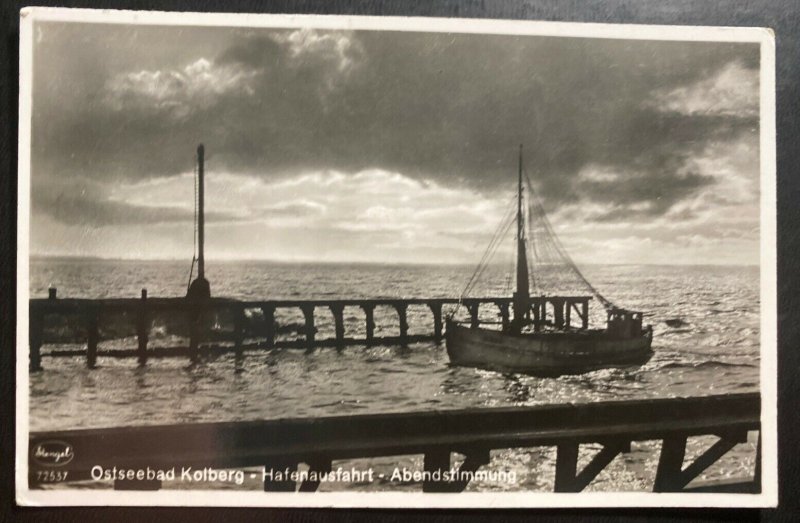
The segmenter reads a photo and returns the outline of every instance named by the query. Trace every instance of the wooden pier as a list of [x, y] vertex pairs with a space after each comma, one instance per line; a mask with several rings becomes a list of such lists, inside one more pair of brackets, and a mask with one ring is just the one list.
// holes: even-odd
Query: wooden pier
[[[50, 289], [48, 299], [30, 299], [29, 320], [30, 370], [41, 371], [43, 357], [84, 356], [88, 367], [95, 368], [99, 357], [137, 358], [142, 366], [152, 357], [182, 356], [194, 361], [205, 353], [234, 352], [241, 356], [246, 349], [263, 349], [290, 348], [310, 350], [320, 347], [370, 346], [395, 344], [403, 346], [420, 341], [442, 342], [444, 334], [444, 306], [463, 304], [469, 314], [469, 322], [474, 327], [490, 322], [480, 316], [489, 308], [493, 310], [498, 323], [507, 328], [511, 317], [512, 299], [507, 297], [465, 298], [415, 298], [243, 301], [221, 298], [213, 298], [197, 302], [181, 298], [150, 298], [144, 288], [140, 298], [126, 299], [58, 299], [56, 289]], [[562, 328], [587, 329], [589, 322], [589, 296], [542, 296], [528, 298], [534, 328], [552, 325]], [[149, 344], [153, 320], [159, 317], [179, 319], [187, 329], [188, 346], [151, 348]], [[104, 350], [99, 348], [103, 328], [110, 317], [127, 324], [136, 332], [137, 344], [136, 349]], [[48, 325], [55, 322], [81, 334], [83, 348], [41, 350], [48, 343], [45, 334]], [[293, 309], [302, 313], [303, 324], [297, 331], [303, 335], [296, 339], [277, 339], [282, 326], [276, 321], [276, 312], [282, 309]], [[433, 329], [423, 334], [409, 334], [408, 310], [410, 306], [424, 306], [430, 311]], [[396, 336], [376, 336], [375, 309], [388, 306], [396, 312], [398, 331]], [[348, 336], [345, 328], [344, 313], [348, 307], [363, 310], [365, 322], [362, 336]], [[316, 335], [318, 314], [332, 314], [334, 326], [333, 337], [321, 338]], [[222, 329], [209, 329], [211, 323], [227, 327]], [[254, 311], [260, 320], [252, 321]]]
[[[424, 455], [422, 471], [452, 470], [454, 452], [465, 457], [458, 471], [474, 473], [491, 462], [491, 450], [545, 446], [556, 448], [554, 491], [577, 492], [584, 490], [618, 456], [630, 452], [633, 441], [660, 440], [661, 444], [652, 490], [658, 492], [726, 492], [757, 493], [761, 490], [760, 395], [754, 393], [687, 398], [675, 398], [502, 408], [435, 411], [238, 422], [205, 423], [127, 427], [30, 433], [29, 445], [29, 482], [32, 489], [42, 487], [42, 471], [69, 470], [68, 481], [90, 480], [92, 467], [128, 469], [183, 467], [227, 469], [240, 468], [295, 471], [301, 463], [320, 473], [331, 471], [336, 460], [405, 455]], [[710, 484], [689, 484], [735, 446], [746, 441], [750, 431], [759, 431], [752, 476]], [[264, 491], [317, 491], [319, 481], [273, 481], [262, 475]], [[451, 481], [422, 480], [423, 492], [461, 492], [469, 482], [469, 473], [466, 479]], [[688, 437], [716, 436], [718, 440], [684, 466]], [[114, 489], [159, 489], [164, 485], [159, 481], [115, 481]], [[62, 466], [42, 465], [40, 456], [57, 448], [70, 460]], [[603, 448], [579, 469], [580, 444], [600, 444]]]

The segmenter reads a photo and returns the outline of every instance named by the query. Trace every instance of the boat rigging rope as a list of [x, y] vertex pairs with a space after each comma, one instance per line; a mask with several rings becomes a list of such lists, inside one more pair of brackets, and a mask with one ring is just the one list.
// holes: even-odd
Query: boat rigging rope
[[460, 295], [459, 300], [455, 307], [447, 314], [446, 318], [451, 320], [460, 307], [463, 299], [474, 289], [475, 284], [479, 281], [497, 250], [503, 238], [509, 230], [515, 219], [515, 210], [514, 206], [509, 205], [508, 209], [503, 217], [490, 242], [483, 254], [471, 277]]
[[617, 307], [602, 295], [585, 277], [569, 255], [555, 232], [533, 187], [527, 172], [525, 172], [525, 177], [530, 196], [529, 208], [533, 210], [544, 229], [545, 236], [552, 244], [547, 246], [554, 249], [555, 253], [560, 260], [565, 263], [598, 300], [607, 311]]

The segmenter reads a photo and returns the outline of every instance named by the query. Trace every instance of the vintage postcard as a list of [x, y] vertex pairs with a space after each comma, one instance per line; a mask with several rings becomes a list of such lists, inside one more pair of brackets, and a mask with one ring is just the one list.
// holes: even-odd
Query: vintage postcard
[[774, 506], [777, 502], [776, 382], [775, 48], [770, 29], [587, 24], [461, 19], [172, 13], [31, 8], [21, 11], [20, 80], [17, 383], [17, 502], [24, 505], [183, 505], [385, 507]]

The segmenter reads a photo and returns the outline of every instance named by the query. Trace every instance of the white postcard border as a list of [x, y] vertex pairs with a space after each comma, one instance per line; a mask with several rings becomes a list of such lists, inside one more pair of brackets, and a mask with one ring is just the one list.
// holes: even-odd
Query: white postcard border
[[[775, 45], [773, 31], [763, 28], [609, 24], [478, 19], [325, 15], [295, 15], [126, 11], [28, 7], [20, 12], [20, 60], [18, 214], [17, 244], [16, 487], [17, 504], [28, 506], [214, 506], [452, 508], [641, 507], [775, 507], [778, 502], [777, 437], [777, 267], [775, 83]], [[32, 490], [28, 488], [29, 388], [29, 347], [28, 338], [31, 135], [33, 22], [54, 21], [87, 23], [289, 28], [306, 27], [321, 29], [475, 33], [654, 40], [761, 43], [760, 97], [761, 239], [761, 347], [760, 382], [761, 396], [762, 492], [758, 494], [615, 492], [552, 493], [526, 492], [501, 493], [493, 492], [451, 494], [382, 492], [288, 493], [243, 492], [206, 490], [141, 492], [132, 491]]]

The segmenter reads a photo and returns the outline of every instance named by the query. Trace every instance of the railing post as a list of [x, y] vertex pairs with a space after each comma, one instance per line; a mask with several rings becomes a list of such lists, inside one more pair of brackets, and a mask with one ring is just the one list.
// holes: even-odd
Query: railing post
[[406, 346], [407, 344], [408, 329], [407, 314], [407, 303], [403, 302], [398, 302], [394, 304], [394, 306], [398, 314], [399, 322], [399, 334], [400, 332], [399, 341], [401, 346]]
[[342, 304], [337, 303], [333, 304], [330, 304], [329, 307], [334, 318], [336, 346], [340, 349], [344, 346], [344, 336], [345, 332], [343, 315], [344, 305]]
[[41, 347], [43, 343], [44, 316], [42, 312], [33, 307], [29, 307], [29, 358], [29, 371], [42, 371], [41, 360]]
[[[442, 472], [449, 471], [451, 465], [450, 458], [450, 451], [447, 449], [434, 448], [426, 451], [424, 455], [424, 471], [433, 475], [437, 470], [441, 472], [437, 475], [441, 476]], [[447, 482], [430, 480], [425, 480], [423, 483], [423, 492], [447, 492], [450, 490]]]
[[301, 307], [305, 320], [306, 344], [306, 349], [310, 351], [314, 348], [315, 342], [315, 335], [314, 308], [314, 304], [306, 304]]
[[291, 459], [277, 459], [265, 464], [263, 487], [264, 492], [277, 491], [295, 491], [298, 484], [289, 477], [297, 470], [297, 460]]
[[577, 462], [579, 451], [579, 442], [565, 442], [557, 445], [555, 480], [554, 488], [555, 492], [572, 492], [577, 471]]
[[261, 307], [265, 323], [265, 328], [266, 344], [268, 349], [273, 349], [275, 346], [275, 307], [271, 305], [267, 305]]
[[442, 304], [438, 302], [433, 302], [428, 304], [428, 305], [432, 312], [434, 321], [434, 340], [437, 344], [442, 342], [443, 334], [442, 311]]
[[662, 444], [653, 488], [654, 492], [668, 492], [680, 489], [681, 475], [682, 467], [684, 459], [687, 440], [687, 436], [670, 436], [664, 438]]
[[147, 362], [147, 349], [149, 338], [149, 330], [147, 308], [147, 289], [141, 289], [141, 299], [137, 316], [136, 328], [137, 332], [137, 343], [138, 341], [137, 352], [138, 364], [143, 367]]
[[366, 345], [369, 346], [373, 345], [374, 341], [374, 332], [375, 328], [374, 313], [375, 304], [362, 304], [361, 306], [365, 313], [366, 326]]
[[98, 311], [93, 308], [88, 309], [86, 322], [87, 328], [87, 367], [93, 370], [96, 366], [98, 344], [99, 342], [98, 315]]

